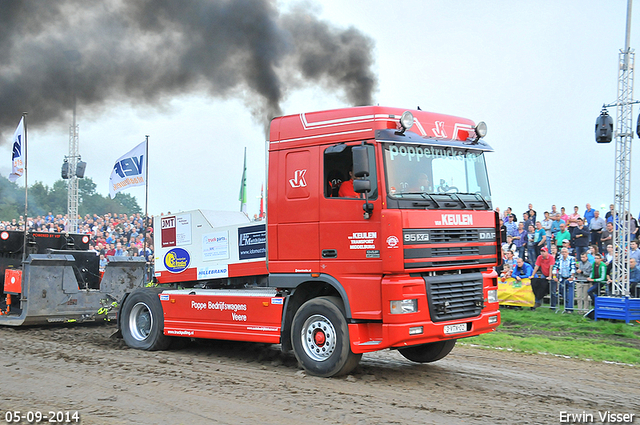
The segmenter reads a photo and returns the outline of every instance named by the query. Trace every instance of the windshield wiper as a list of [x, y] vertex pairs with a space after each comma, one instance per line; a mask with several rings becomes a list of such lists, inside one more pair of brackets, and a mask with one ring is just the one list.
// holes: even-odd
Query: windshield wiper
[[419, 195], [426, 199], [428, 198], [430, 200], [436, 205], [436, 208], [441, 208], [440, 204], [437, 201], [431, 194], [424, 192], [403, 192], [399, 194], [397, 193], [393, 196], [402, 195]]
[[459, 194], [466, 195], [472, 195], [477, 199], [479, 198], [485, 205], [488, 208], [486, 209], [490, 209], [490, 206], [486, 200], [481, 194], [477, 193], [461, 193]]
[[464, 200], [463, 201], [457, 193], [456, 193], [449, 194], [453, 197], [454, 195], [456, 199], [460, 202], [461, 202], [465, 209], [468, 209], [469, 207]]

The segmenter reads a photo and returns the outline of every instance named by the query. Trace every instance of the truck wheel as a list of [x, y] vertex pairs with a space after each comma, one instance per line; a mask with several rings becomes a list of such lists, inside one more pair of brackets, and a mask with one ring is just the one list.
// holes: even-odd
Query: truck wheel
[[168, 348], [172, 340], [163, 334], [164, 324], [162, 307], [158, 295], [158, 291], [146, 288], [142, 288], [136, 290], [129, 295], [121, 309], [121, 318], [120, 319], [122, 336], [126, 344], [133, 348], [145, 350], [162, 350]]
[[320, 297], [308, 301], [302, 305], [293, 318], [291, 336], [294, 354], [301, 365], [309, 374], [322, 377], [328, 377], [346, 374], [353, 370], [358, 364], [362, 355], [353, 353], [350, 348], [350, 343], [347, 323], [343, 309], [342, 301], [336, 297]]
[[447, 356], [456, 344], [456, 340], [454, 339], [408, 347], [399, 349], [400, 354], [409, 360], [420, 363], [425, 363], [434, 362]]

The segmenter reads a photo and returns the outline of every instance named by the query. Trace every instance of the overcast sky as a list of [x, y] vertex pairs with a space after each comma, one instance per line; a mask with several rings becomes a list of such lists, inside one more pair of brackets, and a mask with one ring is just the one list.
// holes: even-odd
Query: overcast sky
[[[496, 151], [487, 155], [494, 208], [511, 206], [519, 216], [530, 201], [539, 213], [553, 205], [584, 208], [586, 203], [607, 209], [614, 196], [614, 144], [596, 145], [593, 128], [603, 103], [613, 103], [617, 97], [618, 53], [625, 43], [626, 0], [596, 1], [575, 0], [499, 1], [460, 1], [432, 0], [387, 2], [381, 0], [351, 1], [325, 0], [303, 3], [318, 19], [342, 30], [353, 27], [374, 41], [372, 71], [378, 78], [372, 102], [381, 105], [433, 111], [487, 122], [488, 130], [486, 140]], [[78, 103], [81, 158], [87, 162], [86, 176], [93, 178], [101, 194], [108, 195], [108, 178], [116, 159], [150, 135], [149, 214], [192, 209], [239, 210], [238, 198], [244, 151], [247, 147], [249, 214], [257, 213], [261, 186], [265, 180], [265, 134], [263, 124], [254, 114], [258, 95], [242, 85], [231, 93], [216, 97], [205, 90], [165, 95], [153, 106], [139, 106], [115, 97], [97, 108]], [[38, 125], [38, 114], [29, 115], [29, 185], [39, 180], [50, 186], [59, 178], [63, 158], [68, 152], [69, 123], [72, 117], [70, 109], [64, 119]], [[284, 115], [349, 106], [345, 93], [312, 83], [287, 91], [280, 105]], [[2, 128], [4, 141], [0, 149], [0, 171], [5, 177], [10, 174], [10, 138], [23, 110], [4, 111], [15, 116], [15, 125]], [[640, 47], [640, 2], [636, 2], [631, 29], [631, 48]], [[640, 151], [635, 148], [632, 160], [632, 181], [640, 181]], [[632, 212], [635, 217], [640, 208], [640, 182], [632, 186]], [[279, 13], [286, 13], [296, 2], [277, 2]], [[144, 205], [144, 189], [137, 188], [129, 191]], [[638, 109], [634, 108], [634, 131]], [[615, 107], [608, 111], [615, 118]], [[117, 32], [104, 37], [118, 37]]]

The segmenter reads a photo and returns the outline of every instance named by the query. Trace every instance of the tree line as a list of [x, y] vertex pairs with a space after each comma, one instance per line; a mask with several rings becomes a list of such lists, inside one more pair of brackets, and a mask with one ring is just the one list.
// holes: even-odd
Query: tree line
[[[94, 214], [103, 215], [107, 213], [138, 213], [142, 211], [135, 197], [126, 193], [118, 193], [114, 200], [107, 196], [103, 196], [96, 192], [96, 185], [91, 178], [86, 177], [78, 180], [78, 209], [79, 215]], [[28, 215], [32, 217], [43, 216], [51, 212], [55, 215], [67, 213], [67, 206], [68, 194], [67, 181], [59, 179], [50, 187], [42, 182], [38, 181], [28, 187]], [[7, 221], [24, 215], [24, 209], [25, 193], [23, 188], [0, 175], [0, 220]]]

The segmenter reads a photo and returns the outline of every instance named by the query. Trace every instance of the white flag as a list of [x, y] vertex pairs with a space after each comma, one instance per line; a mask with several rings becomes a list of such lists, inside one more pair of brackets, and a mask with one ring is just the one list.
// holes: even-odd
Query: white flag
[[25, 149], [24, 140], [24, 117], [22, 117], [18, 126], [14, 133], [13, 139], [12, 156], [12, 171], [8, 178], [12, 182], [14, 182], [23, 175], [25, 166], [24, 161], [24, 147]]
[[109, 191], [111, 199], [115, 198], [116, 194], [122, 190], [136, 186], [140, 186], [145, 184], [147, 162], [146, 157], [146, 141], [141, 143], [133, 149], [118, 159], [115, 164], [112, 171], [109, 182]]

